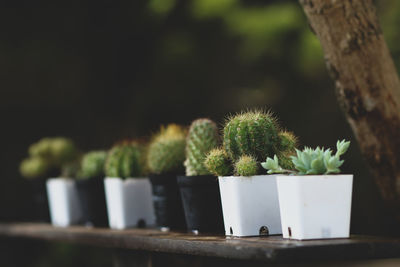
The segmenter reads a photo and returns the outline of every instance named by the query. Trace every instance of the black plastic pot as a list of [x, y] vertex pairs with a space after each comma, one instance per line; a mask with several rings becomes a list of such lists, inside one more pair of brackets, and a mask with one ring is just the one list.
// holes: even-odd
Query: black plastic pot
[[152, 175], [149, 177], [152, 184], [153, 201], [156, 218], [156, 222], [157, 226], [162, 227], [166, 227], [170, 229], [181, 230], [185, 230], [186, 228], [185, 220], [179, 188], [178, 188], [176, 175], [170, 174], [165, 174], [163, 175]]
[[82, 208], [83, 214], [83, 219], [82, 223], [89, 226], [108, 226], [104, 185], [103, 177], [93, 177], [86, 179], [76, 180], [76, 184], [78, 193], [79, 201]]
[[219, 186], [217, 177], [210, 175], [205, 175], [201, 176], [179, 176], [177, 179], [180, 190], [186, 220], [187, 228], [190, 231], [202, 233], [209, 233], [224, 234], [223, 218]]
[[30, 208], [29, 211], [30, 214], [27, 219], [31, 221], [40, 222], [50, 222], [50, 217], [46, 184], [47, 178], [37, 178], [28, 181], [30, 190], [32, 198], [29, 204]]

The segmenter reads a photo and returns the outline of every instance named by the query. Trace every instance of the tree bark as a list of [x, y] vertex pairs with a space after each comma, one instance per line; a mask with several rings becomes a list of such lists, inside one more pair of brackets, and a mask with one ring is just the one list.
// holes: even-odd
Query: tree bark
[[335, 83], [337, 98], [357, 139], [363, 154], [374, 176], [382, 196], [390, 208], [394, 209], [396, 217], [400, 220], [400, 84], [398, 75], [381, 30], [374, 5], [372, 0], [300, 0], [311, 27], [319, 39], [323, 48], [327, 67], [330, 74]]

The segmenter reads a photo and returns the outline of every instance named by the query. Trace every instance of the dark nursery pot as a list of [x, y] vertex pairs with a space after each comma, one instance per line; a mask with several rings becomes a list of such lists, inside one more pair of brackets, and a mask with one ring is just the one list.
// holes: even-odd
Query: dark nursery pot
[[76, 180], [76, 185], [78, 193], [79, 201], [82, 208], [83, 214], [83, 219], [82, 223], [89, 226], [108, 226], [107, 215], [104, 186], [103, 177], [94, 177], [89, 179]]
[[217, 177], [210, 175], [203, 175], [201, 176], [179, 176], [177, 179], [180, 191], [188, 230], [197, 233], [214, 233], [224, 235], [224, 230], [223, 219], [219, 186]]
[[165, 174], [163, 175], [150, 175], [149, 179], [150, 179], [152, 185], [152, 189], [153, 201], [156, 218], [156, 223], [158, 227], [179, 230], [185, 230], [186, 228], [185, 219], [182, 204], [181, 197], [177, 183], [177, 176], [172, 174]]
[[31, 209], [32, 215], [28, 216], [30, 221], [40, 222], [44, 222], [49, 223], [50, 221], [50, 216], [49, 209], [47, 192], [46, 187], [46, 178], [37, 178], [28, 181], [31, 193], [32, 199], [30, 204], [32, 208]]

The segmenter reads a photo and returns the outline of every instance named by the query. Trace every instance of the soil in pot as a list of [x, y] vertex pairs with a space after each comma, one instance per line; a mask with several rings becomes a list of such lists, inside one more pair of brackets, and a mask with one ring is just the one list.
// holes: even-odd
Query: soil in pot
[[108, 226], [106, 205], [104, 187], [103, 177], [92, 177], [92, 178], [77, 180], [76, 183], [78, 194], [79, 199], [79, 203], [82, 209], [83, 215], [82, 223], [89, 226]]
[[217, 177], [210, 175], [204, 175], [202, 176], [179, 176], [177, 179], [181, 195], [185, 216], [187, 227], [188, 230], [196, 233], [214, 233], [224, 235], [224, 228], [222, 211], [220, 193]]
[[149, 177], [152, 185], [152, 189], [153, 201], [156, 218], [156, 223], [158, 227], [170, 229], [181, 230], [185, 230], [186, 226], [181, 197], [177, 183], [177, 176], [174, 174], [163, 174], [161, 175], [152, 175]]

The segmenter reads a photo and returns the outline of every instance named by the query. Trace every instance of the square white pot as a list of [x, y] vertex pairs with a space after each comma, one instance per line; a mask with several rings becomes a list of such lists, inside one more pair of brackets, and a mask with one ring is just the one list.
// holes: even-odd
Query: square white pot
[[219, 182], [223, 215], [226, 236], [243, 236], [274, 235], [282, 233], [281, 228], [279, 206], [276, 182], [276, 175], [260, 175], [258, 176], [245, 177], [235, 176], [219, 177]]
[[82, 212], [81, 207], [79, 201], [78, 194], [75, 182], [73, 179], [65, 178], [51, 178], [47, 180], [46, 185], [49, 204], [50, 213], [51, 221], [54, 226], [58, 226], [65, 227], [74, 224], [80, 223], [82, 219]]
[[281, 175], [277, 177], [278, 190], [282, 225], [283, 237], [300, 240], [311, 239], [340, 238], [349, 238], [351, 208], [353, 175], [305, 175], [301, 176]]
[[152, 195], [151, 184], [148, 178], [129, 178], [125, 179], [110, 177], [104, 179], [109, 226], [114, 229], [124, 229], [130, 227], [142, 226], [143, 222], [146, 226], [151, 226], [155, 224], [155, 217], [152, 199]]

